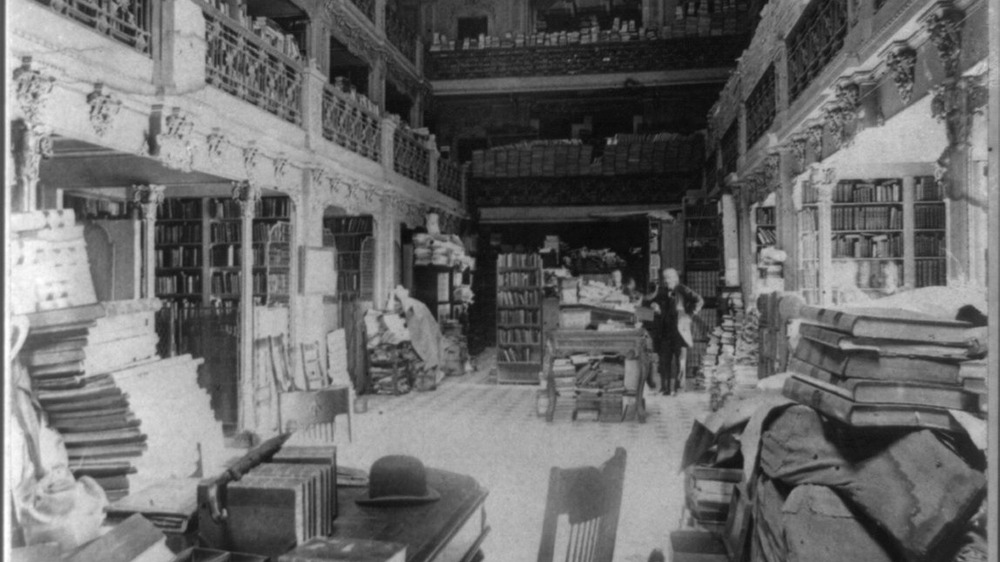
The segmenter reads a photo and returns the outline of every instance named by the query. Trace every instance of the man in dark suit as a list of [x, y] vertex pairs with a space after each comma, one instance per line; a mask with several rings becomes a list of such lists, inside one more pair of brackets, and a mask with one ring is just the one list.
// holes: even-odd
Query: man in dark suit
[[704, 304], [702, 297], [692, 290], [679, 282], [679, 275], [675, 268], [666, 268], [661, 271], [661, 282], [654, 293], [646, 297], [654, 313], [654, 324], [657, 335], [657, 346], [662, 394], [676, 394], [686, 361], [686, 349], [692, 345], [691, 317], [697, 315]]

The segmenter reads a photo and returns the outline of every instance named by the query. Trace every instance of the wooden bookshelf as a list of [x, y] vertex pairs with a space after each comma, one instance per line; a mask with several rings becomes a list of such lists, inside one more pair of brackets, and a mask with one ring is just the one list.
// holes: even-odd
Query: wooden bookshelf
[[462, 283], [462, 273], [449, 266], [427, 265], [413, 266], [413, 297], [426, 304], [439, 322], [446, 320], [457, 320], [461, 302], [454, 300], [454, 289]]
[[684, 273], [683, 280], [686, 285], [701, 295], [706, 301], [706, 306], [715, 306], [718, 295], [719, 276], [722, 269], [722, 251], [721, 220], [718, 202], [710, 200], [686, 200], [684, 208]]
[[223, 308], [237, 308], [240, 296], [242, 275], [249, 274], [254, 277], [254, 302], [261, 305], [287, 302], [291, 235], [290, 200], [283, 197], [264, 197], [258, 204], [252, 226], [254, 263], [245, 268], [242, 262], [242, 213], [236, 200], [219, 198], [167, 198], [159, 207], [154, 233], [154, 244], [156, 271], [155, 290], [157, 295], [175, 308], [194, 308], [211, 305]]
[[372, 216], [345, 216], [343, 217], [327, 217], [324, 221], [324, 245], [337, 247], [336, 265], [337, 277], [337, 290], [339, 295], [359, 298], [364, 301], [373, 299], [374, 271], [374, 224]]
[[914, 184], [914, 219], [913, 223], [914, 275], [914, 287], [947, 285], [947, 209], [942, 188], [933, 177], [915, 177]]
[[544, 334], [543, 327], [543, 280], [541, 255], [536, 254], [500, 254], [497, 259], [497, 383], [524, 383], [537, 384], [542, 367]]

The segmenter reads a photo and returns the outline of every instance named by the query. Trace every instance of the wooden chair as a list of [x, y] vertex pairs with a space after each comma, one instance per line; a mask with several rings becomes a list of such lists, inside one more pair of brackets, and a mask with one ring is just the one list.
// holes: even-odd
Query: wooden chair
[[[583, 467], [564, 469], [556, 467], [551, 468], [546, 508], [542, 529], [542, 538], [537, 558], [538, 562], [550, 562], [554, 560], [558, 537], [565, 537], [566, 549], [565, 560], [573, 562], [611, 562], [613, 557], [620, 511], [626, 461], [626, 450], [619, 446], [612, 457], [600, 467]], [[568, 529], [560, 533], [558, 526], [568, 521]]]

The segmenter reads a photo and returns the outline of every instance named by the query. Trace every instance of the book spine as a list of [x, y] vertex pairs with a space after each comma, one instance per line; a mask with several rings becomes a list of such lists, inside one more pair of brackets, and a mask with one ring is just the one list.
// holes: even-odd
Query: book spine
[[823, 325], [838, 331], [853, 335], [855, 325], [858, 319], [856, 315], [844, 312], [810, 305], [804, 305], [801, 309], [799, 314], [801, 318]]

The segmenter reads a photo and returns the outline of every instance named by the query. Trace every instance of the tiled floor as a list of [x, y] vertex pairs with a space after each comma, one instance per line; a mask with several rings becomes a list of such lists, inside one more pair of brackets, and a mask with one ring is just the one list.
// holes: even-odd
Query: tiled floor
[[483, 384], [471, 376], [447, 379], [436, 391], [411, 393], [400, 397], [370, 396], [368, 413], [353, 415], [353, 443], [345, 445], [344, 432], [338, 427], [338, 455], [340, 464], [368, 469], [373, 461], [385, 454], [402, 453], [415, 455], [429, 465], [471, 475], [490, 491], [486, 506], [492, 530], [483, 548], [489, 561], [520, 562], [536, 559], [550, 466], [597, 465], [610, 457], [616, 446], [624, 446], [628, 453], [625, 486], [615, 560], [645, 562], [653, 547], [667, 551], [668, 532], [677, 527], [683, 504], [683, 481], [678, 472], [679, 459], [694, 416], [707, 411], [707, 394], [689, 393], [674, 397], [649, 396], [647, 424], [559, 420], [549, 424], [535, 415], [535, 387]]

